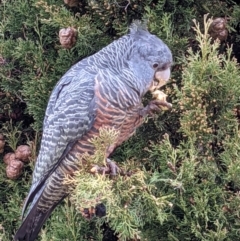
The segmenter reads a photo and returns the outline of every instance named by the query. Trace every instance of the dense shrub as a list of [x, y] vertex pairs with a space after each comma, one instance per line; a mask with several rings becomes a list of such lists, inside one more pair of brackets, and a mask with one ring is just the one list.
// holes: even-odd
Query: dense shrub
[[[108, 207], [108, 215], [104, 218], [87, 221], [80, 215], [77, 194], [81, 200], [90, 198], [82, 195], [97, 180], [81, 173], [73, 180], [80, 185], [82, 180], [89, 184], [82, 189], [76, 185], [72, 195], [59, 206], [47, 222], [38, 240], [114, 240], [113, 234], [115, 230], [120, 240], [180, 240], [238, 240], [239, 218], [239, 193], [240, 187], [239, 172], [240, 154], [239, 121], [240, 72], [238, 67], [240, 30], [239, 24], [240, 8], [234, 1], [193, 1], [189, 0], [153, 1], [133, 0], [129, 1], [92, 0], [65, 2], [58, 0], [13, 0], [9, 1], [1, 0], [0, 5], [0, 125], [7, 142], [4, 153], [14, 151], [17, 145], [27, 143], [32, 147], [33, 161], [37, 154], [45, 108], [52, 88], [69, 67], [77, 61], [96, 52], [104, 46], [125, 33], [133, 19], [143, 19], [148, 21], [149, 30], [164, 40], [172, 50], [175, 62], [172, 71], [172, 81], [164, 89], [173, 105], [173, 109], [148, 120], [131, 139], [116, 150], [113, 158], [127, 169], [135, 169], [137, 174], [126, 180], [121, 178], [113, 181], [103, 178], [98, 180], [99, 188], [109, 183], [112, 188], [107, 198], [101, 201]], [[8, 180], [5, 173], [5, 165], [1, 160], [0, 170], [0, 240], [9, 241], [20, 222], [21, 207], [29, 189], [34, 162], [25, 165], [23, 175], [17, 180]], [[209, 23], [203, 15], [209, 13], [208, 17], [225, 17], [227, 21], [228, 35], [225, 41], [215, 43], [208, 35]], [[77, 44], [72, 49], [62, 49], [58, 36], [59, 30], [71, 26], [78, 31]], [[135, 186], [130, 197], [128, 195], [131, 186]], [[200, 25], [193, 23], [194, 18]]]

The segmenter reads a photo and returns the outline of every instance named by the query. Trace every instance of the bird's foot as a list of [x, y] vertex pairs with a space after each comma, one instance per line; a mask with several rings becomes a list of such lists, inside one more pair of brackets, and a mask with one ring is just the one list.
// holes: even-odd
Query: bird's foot
[[111, 160], [107, 158], [107, 166], [109, 167], [110, 171], [110, 173], [109, 173], [111, 177], [117, 176], [116, 175], [121, 173], [121, 170], [114, 161], [111, 161]]
[[109, 174], [112, 177], [116, 176], [116, 175], [121, 173], [121, 170], [114, 161], [111, 161], [111, 160], [107, 158], [106, 163], [107, 165], [103, 167], [101, 167], [97, 165], [94, 166], [90, 171], [90, 172], [96, 174], [94, 173], [99, 173], [105, 175], [105, 174]]
[[96, 174], [96, 173], [100, 174], [105, 175], [105, 174], [110, 175], [111, 179], [112, 178], [118, 175], [125, 176], [130, 176], [134, 173], [129, 171], [127, 172], [118, 167], [118, 165], [113, 161], [107, 158], [106, 163], [107, 161], [107, 166], [101, 167], [97, 165], [93, 166], [90, 171], [91, 173]]
[[162, 110], [168, 108], [166, 109], [170, 109], [172, 108], [172, 104], [167, 102], [163, 100], [153, 100], [149, 102], [149, 104], [140, 111], [140, 115], [144, 117], [150, 115], [150, 116], [156, 113], [158, 113], [162, 111]]

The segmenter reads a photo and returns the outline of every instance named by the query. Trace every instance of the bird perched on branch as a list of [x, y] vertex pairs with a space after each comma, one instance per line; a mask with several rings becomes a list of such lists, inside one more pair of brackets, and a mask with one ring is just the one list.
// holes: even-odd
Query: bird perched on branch
[[128, 139], [143, 122], [145, 117], [153, 112], [161, 110], [161, 106], [167, 105], [165, 101], [155, 100], [150, 101], [148, 105], [144, 107], [142, 103], [142, 98], [148, 90], [154, 91], [164, 84], [170, 77], [170, 69], [172, 62], [172, 55], [170, 50], [164, 42], [154, 35], [150, 34], [145, 27], [136, 21], [131, 25], [129, 33], [104, 48], [95, 54], [82, 60], [70, 68], [53, 89], [45, 114], [41, 144], [33, 175], [32, 184], [23, 209], [23, 215], [28, 207], [28, 211], [22, 223], [15, 235], [14, 240], [24, 241], [31, 241], [35, 240], [42, 226], [53, 210], [68, 194], [67, 187], [62, 182], [66, 174], [71, 174], [78, 169], [79, 161], [84, 164], [85, 160], [81, 157], [84, 153], [93, 154], [95, 149], [89, 140], [98, 134], [101, 127], [112, 127], [120, 133], [117, 139], [106, 151], [106, 158], [123, 142]]

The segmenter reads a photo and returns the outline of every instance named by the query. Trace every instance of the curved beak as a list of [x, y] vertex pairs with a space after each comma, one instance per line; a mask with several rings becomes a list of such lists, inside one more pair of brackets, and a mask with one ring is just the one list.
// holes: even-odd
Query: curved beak
[[166, 68], [168, 69], [161, 71], [157, 71], [155, 75], [155, 77], [159, 82], [163, 81], [161, 82], [167, 82], [169, 80], [170, 76], [170, 68]]
[[155, 81], [154, 79], [153, 84], [150, 88], [150, 91], [154, 91], [154, 90], [158, 89], [166, 84], [170, 77], [170, 73], [171, 74], [170, 68], [166, 68], [168, 69], [162, 71], [158, 71], [156, 72], [154, 78], [155, 76]]

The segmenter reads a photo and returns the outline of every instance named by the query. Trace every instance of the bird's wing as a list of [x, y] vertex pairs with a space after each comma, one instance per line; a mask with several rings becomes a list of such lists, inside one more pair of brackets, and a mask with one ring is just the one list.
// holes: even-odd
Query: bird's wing
[[58, 83], [51, 94], [45, 116], [43, 128], [43, 134], [39, 153], [35, 167], [33, 176], [32, 185], [23, 209], [23, 213], [28, 205], [33, 199], [36, 193], [41, 192], [45, 181], [55, 169], [78, 139], [79, 139], [90, 129], [95, 117], [94, 80], [94, 76], [82, 70], [77, 73], [73, 71], [67, 72]]

